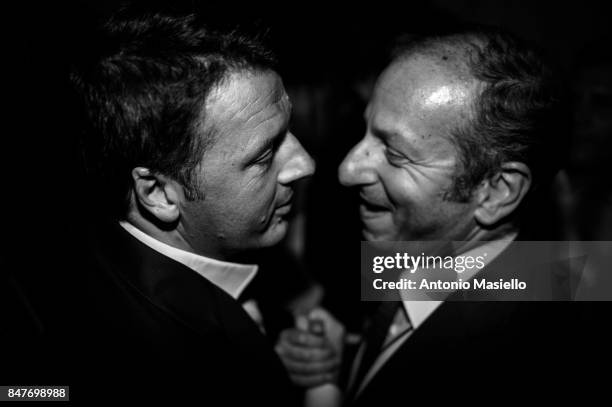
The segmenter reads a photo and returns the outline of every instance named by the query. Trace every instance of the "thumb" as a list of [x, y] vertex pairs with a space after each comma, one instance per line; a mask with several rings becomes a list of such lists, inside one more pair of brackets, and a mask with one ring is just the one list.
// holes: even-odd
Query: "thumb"
[[304, 331], [308, 331], [309, 327], [309, 325], [308, 318], [304, 315], [297, 315], [295, 318], [295, 325], [298, 330]]

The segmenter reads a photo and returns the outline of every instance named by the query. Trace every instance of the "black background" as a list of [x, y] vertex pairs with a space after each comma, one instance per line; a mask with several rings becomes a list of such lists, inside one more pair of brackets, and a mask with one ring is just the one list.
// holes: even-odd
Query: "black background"
[[[295, 106], [294, 132], [318, 163], [318, 174], [302, 188], [301, 210], [307, 218], [299, 254], [309, 273], [327, 289], [326, 305], [355, 330], [360, 324], [358, 275], [359, 225], [353, 196], [337, 184], [336, 168], [349, 149], [363, 136], [362, 111], [371, 80], [384, 65], [385, 50], [391, 39], [402, 33], [421, 33], [445, 29], [467, 21], [501, 26], [541, 46], [567, 78], [568, 88], [581, 93], [577, 74], [592, 64], [609, 67], [610, 40], [609, 15], [603, 3], [463, 0], [440, 0], [341, 4], [302, 2], [248, 5], [201, 2], [146, 2], [148, 8], [195, 11], [212, 26], [229, 28], [238, 25], [248, 31], [268, 31], [267, 40], [279, 57], [281, 75]], [[36, 364], [55, 349], [44, 339], [45, 317], [78, 308], [70, 276], [79, 270], [62, 270], [62, 258], [79, 256], [81, 229], [95, 214], [84, 193], [86, 181], [75, 160], [74, 113], [67, 101], [66, 71], [71, 60], [88, 47], [87, 31], [100, 19], [114, 11], [121, 3], [114, 1], [38, 5], [29, 2], [16, 11], [5, 9], [4, 55], [5, 123], [2, 133], [2, 260], [1, 313], [3, 320], [1, 334], [7, 340], [0, 350], [15, 360], [12, 370], [2, 370], [1, 382], [31, 382], [32, 377], [52, 378], [54, 367]], [[585, 196], [581, 214], [564, 217], [559, 208], [567, 193], [552, 194], [548, 217], [538, 218], [538, 228], [558, 239], [612, 240], [612, 231], [605, 229], [593, 235], [588, 233], [607, 221], [596, 214], [605, 213], [610, 201], [610, 137], [605, 124], [593, 143], [586, 161], [593, 165], [576, 165], [576, 184], [590, 186], [573, 194]], [[610, 81], [591, 103], [574, 97], [575, 111], [583, 110], [570, 126], [580, 145], [580, 127], [610, 112]]]

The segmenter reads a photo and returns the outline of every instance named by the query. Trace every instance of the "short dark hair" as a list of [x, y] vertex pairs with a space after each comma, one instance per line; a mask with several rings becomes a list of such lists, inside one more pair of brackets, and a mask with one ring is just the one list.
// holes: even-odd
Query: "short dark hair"
[[74, 63], [70, 76], [77, 97], [76, 101], [82, 112], [83, 155], [88, 176], [100, 181], [95, 185], [106, 195], [116, 217], [124, 216], [128, 208], [132, 169], [139, 165], [177, 180], [185, 187], [189, 199], [200, 199], [195, 172], [204, 152], [214, 141], [214, 131], [204, 134], [195, 130], [203, 128], [205, 102], [209, 92], [233, 71], [262, 71], [274, 69], [275, 59], [271, 52], [263, 46], [258, 38], [246, 36], [235, 31], [213, 32], [200, 25], [195, 15], [178, 15], [131, 13], [125, 10], [105, 21], [89, 46], [91, 51]]
[[496, 28], [475, 27], [444, 35], [411, 38], [399, 41], [393, 52], [394, 59], [402, 58], [417, 53], [426, 53], [441, 47], [451, 47], [459, 50], [470, 75], [483, 85], [472, 106], [471, 118], [457, 126], [451, 134], [451, 138], [459, 152], [461, 166], [456, 174], [453, 187], [446, 197], [451, 200], [464, 201], [469, 200], [475, 188], [484, 180], [495, 173], [503, 162], [516, 161], [525, 163], [531, 169], [534, 188], [549, 182], [559, 169], [564, 159], [568, 136], [562, 113], [565, 105], [562, 88], [559, 78], [545, 61], [542, 53], [513, 35]]

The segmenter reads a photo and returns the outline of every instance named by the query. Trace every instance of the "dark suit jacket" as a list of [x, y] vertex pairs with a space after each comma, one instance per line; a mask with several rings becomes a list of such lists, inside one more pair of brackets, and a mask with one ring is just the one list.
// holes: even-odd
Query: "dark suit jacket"
[[[568, 375], [568, 367], [581, 361], [578, 350], [590, 346], [585, 339], [580, 312], [583, 304], [567, 302], [502, 302], [482, 301], [477, 295], [464, 302], [445, 301], [401, 346], [385, 363], [356, 398], [346, 402], [352, 406], [379, 406], [394, 397], [406, 398], [400, 394], [402, 389], [411, 388], [418, 392], [420, 385], [435, 383], [436, 393], [444, 393], [444, 383], [459, 382], [464, 384], [464, 389], [478, 389], [484, 378], [496, 375], [492, 372], [519, 370], [524, 375], [530, 372], [550, 372], [561, 366], [561, 371]], [[509, 277], [505, 269], [523, 266], [525, 258], [521, 254], [507, 249], [477, 276], [493, 280], [502, 276]], [[456, 291], [454, 300], [462, 294]], [[427, 390], [421, 388], [422, 393], [427, 394]]]
[[[293, 392], [284, 368], [264, 336], [238, 302], [223, 291], [185, 266], [151, 249], [131, 236], [116, 223], [98, 229], [93, 237], [86, 266], [82, 269], [85, 287], [82, 303], [78, 304], [80, 324], [73, 342], [78, 351], [75, 369], [83, 373], [77, 381], [74, 397], [78, 398], [80, 388], [84, 398], [105, 395], [114, 400], [124, 397], [135, 398], [194, 398], [206, 405], [216, 405], [219, 401], [231, 405], [248, 402], [254, 405], [294, 405]], [[105, 391], [98, 390], [103, 383]]]

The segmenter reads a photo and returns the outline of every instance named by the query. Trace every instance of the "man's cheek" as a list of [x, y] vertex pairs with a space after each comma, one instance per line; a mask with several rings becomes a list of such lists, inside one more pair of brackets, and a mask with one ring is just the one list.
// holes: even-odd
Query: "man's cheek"
[[263, 231], [268, 228], [274, 216], [274, 210], [273, 201], [269, 202], [267, 200], [263, 202], [260, 200], [253, 200], [248, 208], [243, 212], [246, 214], [250, 214], [251, 223], [254, 224], [256, 229], [260, 231]]
[[240, 190], [241, 191], [239, 196], [241, 212], [243, 217], [249, 219], [249, 223], [253, 225], [258, 231], [267, 228], [274, 214], [275, 204], [275, 184], [260, 178], [254, 178], [249, 180]]
[[262, 230], [266, 228], [269, 223], [269, 220], [271, 215], [267, 212], [261, 212], [258, 217], [257, 225], [259, 230]]

